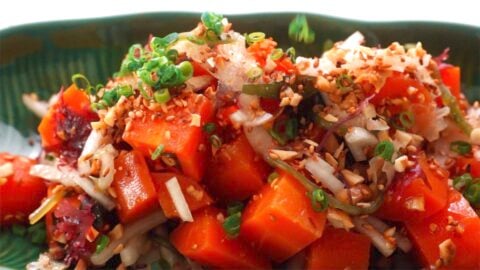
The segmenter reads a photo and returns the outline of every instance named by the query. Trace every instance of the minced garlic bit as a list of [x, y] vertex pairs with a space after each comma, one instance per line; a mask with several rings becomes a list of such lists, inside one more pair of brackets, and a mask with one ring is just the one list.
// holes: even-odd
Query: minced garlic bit
[[13, 164], [9, 162], [8, 162], [1, 165], [0, 166], [0, 178], [3, 178], [11, 176], [14, 172], [13, 168]]

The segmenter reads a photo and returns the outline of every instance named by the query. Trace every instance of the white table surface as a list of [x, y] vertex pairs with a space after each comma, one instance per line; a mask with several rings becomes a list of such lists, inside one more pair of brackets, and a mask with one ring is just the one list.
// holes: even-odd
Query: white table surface
[[473, 25], [480, 28], [480, 13], [477, 0], [457, 0], [453, 1], [437, 0], [383, 0], [379, 1], [369, 0], [293, 0], [288, 1], [282, 0], [194, 0], [85, 0], [78, 1], [65, 0], [12, 0], [3, 2], [0, 11], [0, 29], [27, 23], [57, 20], [100, 17], [144, 12], [167, 11], [186, 11], [195, 12], [212, 11], [225, 14], [237, 14], [263, 12], [280, 12], [284, 11], [317, 13], [344, 18], [372, 21], [434, 21], [449, 22]]

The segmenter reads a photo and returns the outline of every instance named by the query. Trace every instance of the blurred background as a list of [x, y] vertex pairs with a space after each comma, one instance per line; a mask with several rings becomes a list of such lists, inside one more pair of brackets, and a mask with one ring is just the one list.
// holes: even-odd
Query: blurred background
[[418, 0], [384, 1], [366, 0], [360, 1], [336, 0], [299, 0], [289, 1], [279, 0], [275, 1], [269, 0], [239, 0], [235, 1], [215, 0], [154, 0], [93, 0], [71, 1], [48, 0], [38, 1], [15, 0], [4, 2], [0, 11], [0, 30], [15, 25], [33, 22], [111, 16], [125, 14], [164, 11], [177, 11], [194, 12], [213, 11], [225, 14], [238, 14], [264, 12], [303, 12], [316, 13], [344, 18], [359, 20], [380, 21], [434, 21], [449, 22], [472, 25], [480, 27], [480, 17], [478, 13], [477, 1], [467, 0], [445, 1], [426, 1]]

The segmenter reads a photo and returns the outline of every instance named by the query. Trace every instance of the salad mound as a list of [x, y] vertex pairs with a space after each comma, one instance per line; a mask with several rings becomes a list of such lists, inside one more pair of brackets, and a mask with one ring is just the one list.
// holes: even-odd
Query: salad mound
[[[178, 269], [224, 268], [233, 269], [268, 268], [307, 269], [367, 269], [374, 250], [387, 258], [396, 253], [413, 253], [418, 265], [428, 269], [472, 269], [480, 267], [480, 114], [478, 102], [470, 105], [461, 91], [460, 68], [446, 63], [448, 51], [435, 58], [418, 43], [403, 45], [395, 42], [386, 47], [366, 47], [363, 34], [357, 32], [331, 46], [317, 57], [296, 56], [294, 48], [279, 48], [274, 39], [261, 32], [242, 34], [234, 31], [227, 18], [207, 11], [193, 30], [159, 37], [150, 36], [146, 44], [132, 44], [118, 70], [105, 85], [94, 85], [82, 74], [73, 75], [71, 85], [60, 90], [47, 105], [25, 96], [26, 105], [43, 117], [38, 128], [43, 148], [41, 156], [34, 160], [5, 153], [0, 154], [0, 223], [18, 231], [26, 223], [41, 225], [50, 249], [27, 269], [55, 268]], [[316, 38], [305, 17], [299, 16], [290, 24], [289, 37], [310, 44]]]

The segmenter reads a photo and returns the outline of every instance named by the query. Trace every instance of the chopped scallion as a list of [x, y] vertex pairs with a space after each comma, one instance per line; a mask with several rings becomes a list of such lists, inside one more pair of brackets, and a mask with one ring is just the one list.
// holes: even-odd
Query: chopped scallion
[[392, 142], [385, 140], [377, 144], [374, 151], [374, 155], [382, 157], [382, 158], [387, 161], [391, 161], [394, 151], [394, 146]]
[[282, 49], [278, 48], [278, 49], [273, 50], [270, 56], [271, 59], [275, 61], [276, 60], [278, 60], [283, 57], [284, 53]]
[[472, 206], [476, 207], [480, 206], [480, 183], [476, 183], [468, 186], [465, 190], [463, 194], [465, 198], [469, 201]]
[[154, 92], [154, 100], [158, 103], [163, 104], [168, 102], [171, 98], [169, 90], [167, 88], [163, 88], [163, 89], [158, 90]]
[[208, 122], [210, 123], [206, 123], [203, 127], [203, 129], [206, 133], [211, 134], [216, 130], [216, 124], [212, 122]]
[[453, 179], [453, 187], [457, 190], [461, 191], [463, 189], [467, 187], [472, 183], [473, 179], [471, 175], [472, 174], [466, 173], [464, 175], [458, 176]]
[[287, 49], [285, 53], [291, 60], [294, 63], [295, 62], [296, 52], [295, 48], [293, 47], [291, 47]]
[[315, 32], [309, 27], [306, 16], [304, 15], [297, 15], [291, 22], [289, 25], [289, 29], [288, 32], [290, 39], [291, 39], [297, 42], [302, 42], [306, 44], [314, 43], [315, 39]]
[[352, 91], [354, 83], [352, 78], [350, 75], [346, 74], [342, 74], [336, 78], [336, 86], [342, 93], [346, 93]]
[[154, 160], [158, 159], [158, 157], [163, 153], [165, 146], [163, 144], [159, 144], [161, 145], [158, 145], [154, 152], [151, 155], [151, 159]]
[[319, 188], [312, 191], [310, 196], [313, 210], [318, 212], [326, 210], [328, 206], [328, 199], [325, 193], [322, 189]]
[[211, 12], [204, 12], [201, 16], [201, 20], [207, 29], [212, 31], [212, 32], [218, 36], [223, 32], [224, 27], [222, 22], [223, 18], [223, 16], [222, 15]]
[[254, 32], [252, 33], [251, 33], [246, 36], [246, 40], [248, 44], [252, 44], [254, 43], [263, 41], [265, 38], [265, 33], [261, 32]]
[[97, 254], [102, 252], [106, 247], [109, 243], [110, 241], [109, 237], [105, 235], [101, 235], [98, 239], [97, 242], [96, 249], [95, 253]]
[[247, 77], [251, 80], [254, 80], [258, 78], [263, 75], [263, 70], [261, 68], [257, 67], [251, 67], [246, 73]]
[[73, 84], [79, 89], [81, 89], [86, 90], [90, 95], [90, 92], [89, 92], [92, 87], [89, 81], [86, 77], [85, 75], [77, 73], [78, 74], [74, 74], [71, 78]]
[[450, 150], [457, 153], [461, 155], [466, 155], [470, 153], [471, 153], [472, 147], [468, 142], [462, 141], [455, 141], [450, 144]]
[[233, 238], [237, 237], [240, 231], [241, 217], [241, 212], [234, 213], [236, 214], [231, 215], [226, 218], [225, 219], [222, 226], [225, 231], [229, 237]]
[[286, 138], [290, 140], [295, 138], [297, 136], [298, 132], [298, 120], [295, 118], [289, 118], [285, 123], [285, 132]]

